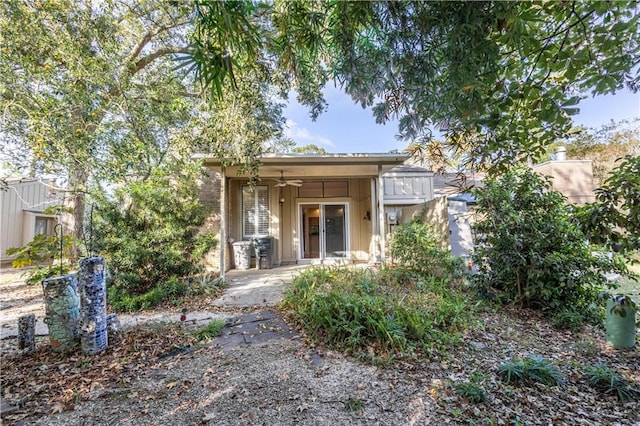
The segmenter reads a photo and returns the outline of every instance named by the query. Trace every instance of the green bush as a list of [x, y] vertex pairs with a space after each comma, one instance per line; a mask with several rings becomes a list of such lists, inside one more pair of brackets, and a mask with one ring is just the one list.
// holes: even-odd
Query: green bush
[[558, 385], [562, 381], [562, 377], [556, 366], [550, 361], [544, 358], [537, 356], [533, 356], [525, 358], [513, 358], [509, 361], [502, 364], [498, 367], [498, 372], [502, 379], [507, 383], [532, 383], [536, 382], [548, 385]]
[[551, 315], [564, 311], [581, 312], [589, 315], [600, 302], [597, 295], [609, 284], [604, 274], [610, 272], [627, 273], [626, 265], [620, 256], [595, 253], [573, 217], [562, 195], [550, 189], [550, 182], [529, 169], [513, 169], [498, 179], [488, 179], [483, 189], [476, 192], [480, 220], [475, 224], [476, 246], [473, 256], [474, 263], [478, 268], [478, 273], [474, 277], [474, 282], [483, 292], [497, 290], [501, 300], [542, 310]]
[[108, 287], [107, 299], [112, 309], [116, 311], [126, 311], [130, 312], [147, 309], [157, 305], [164, 301], [173, 301], [187, 294], [187, 285], [182, 280], [175, 276], [172, 276], [142, 294], [133, 294], [122, 287], [114, 286]]
[[414, 271], [398, 268], [382, 268], [381, 272], [344, 268], [328, 268], [324, 267], [306, 270], [294, 279], [285, 296], [282, 307], [293, 315], [302, 325], [309, 336], [321, 343], [345, 350], [368, 359], [373, 352], [378, 358], [411, 353], [414, 349], [437, 350], [455, 344], [459, 341], [459, 333], [470, 323], [470, 308], [465, 297], [451, 289], [447, 284], [451, 277], [435, 277], [429, 280]]
[[152, 305], [163, 295], [185, 294], [181, 285], [175, 284], [176, 277], [187, 277], [199, 271], [201, 258], [217, 243], [211, 234], [200, 235], [199, 231], [207, 214], [197, 197], [194, 171], [188, 168], [180, 169], [155, 168], [146, 180], [128, 183], [116, 189], [112, 196], [98, 199], [94, 219], [94, 251], [103, 255], [106, 259], [111, 278], [110, 287], [110, 296], [116, 296], [118, 300], [109, 299], [110, 303], [124, 303], [129, 311], [131, 307]]
[[396, 227], [391, 235], [389, 246], [394, 263], [406, 269], [428, 275], [433, 275], [441, 277], [452, 277], [460, 274], [462, 270], [462, 260], [441, 249], [431, 224], [426, 223], [419, 219], [414, 219], [409, 222]]
[[637, 400], [640, 396], [640, 390], [631, 386], [629, 382], [622, 376], [614, 371], [604, 364], [596, 364], [598, 365], [584, 367], [584, 373], [591, 387], [608, 395], [615, 394], [619, 400], [624, 402]]

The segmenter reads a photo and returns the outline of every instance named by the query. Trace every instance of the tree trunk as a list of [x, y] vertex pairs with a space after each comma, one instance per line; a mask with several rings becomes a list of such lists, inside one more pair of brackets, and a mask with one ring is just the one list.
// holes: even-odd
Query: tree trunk
[[77, 260], [80, 256], [80, 251], [79, 244], [84, 238], [84, 230], [83, 225], [85, 205], [85, 200], [88, 176], [87, 172], [79, 167], [73, 167], [69, 172], [69, 195], [65, 200], [65, 206], [71, 209], [70, 213], [65, 212], [63, 216], [63, 223], [65, 235], [69, 235], [72, 239], [71, 250], [71, 256], [72, 260]]

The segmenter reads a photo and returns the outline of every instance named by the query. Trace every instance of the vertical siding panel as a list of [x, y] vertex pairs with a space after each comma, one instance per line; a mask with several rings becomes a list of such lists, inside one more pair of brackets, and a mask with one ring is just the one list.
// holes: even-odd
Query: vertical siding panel
[[6, 258], [6, 249], [12, 247], [17, 247], [24, 244], [23, 237], [25, 226], [30, 226], [30, 224], [25, 222], [25, 215], [24, 210], [34, 210], [38, 211], [42, 210], [50, 204], [55, 204], [57, 199], [48, 195], [49, 188], [45, 185], [38, 181], [32, 181], [20, 182], [9, 185], [9, 189], [1, 194], [0, 209], [0, 259]]

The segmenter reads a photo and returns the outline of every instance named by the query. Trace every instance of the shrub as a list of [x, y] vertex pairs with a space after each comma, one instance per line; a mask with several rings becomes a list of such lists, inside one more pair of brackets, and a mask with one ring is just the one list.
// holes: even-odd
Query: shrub
[[[116, 189], [111, 198], [103, 197], [98, 199], [94, 226], [95, 242], [94, 250], [105, 256], [111, 276], [111, 295], [120, 295], [123, 302], [128, 294], [133, 301], [140, 295], [142, 302], [129, 302], [129, 306], [146, 305], [155, 301], [160, 293], [170, 296], [177, 293], [184, 293], [179, 285], [175, 284], [174, 277], [186, 277], [198, 271], [200, 260], [217, 242], [210, 234], [200, 235], [198, 231], [204, 222], [206, 211], [197, 198], [195, 176], [190, 168], [178, 170], [157, 167], [146, 180], [126, 184]], [[163, 290], [154, 289], [160, 285], [165, 285]]]
[[513, 358], [509, 361], [502, 364], [498, 367], [498, 372], [502, 379], [507, 383], [515, 382], [516, 383], [531, 383], [536, 382], [548, 385], [558, 385], [561, 381], [562, 377], [556, 366], [550, 361], [544, 358], [537, 356], [533, 356], [525, 358]]
[[475, 224], [476, 246], [473, 256], [474, 264], [478, 266], [478, 273], [474, 277], [474, 282], [482, 292], [492, 288], [501, 292], [501, 299], [517, 304], [543, 310], [551, 315], [568, 309], [575, 313], [579, 312], [588, 313], [599, 303], [598, 294], [608, 283], [605, 276], [607, 272], [628, 273], [622, 257], [595, 254], [572, 216], [563, 196], [557, 192], [550, 190], [550, 182], [529, 169], [513, 169], [498, 179], [489, 179], [483, 190], [476, 192], [479, 214], [482, 219]]
[[389, 246], [391, 254], [395, 263], [410, 271], [415, 271], [427, 275], [442, 277], [450, 277], [458, 275], [461, 270], [462, 261], [458, 258], [453, 256], [447, 251], [441, 249], [431, 224], [426, 223], [419, 219], [414, 219], [409, 222], [396, 227], [391, 235]]
[[590, 386], [606, 394], [615, 394], [619, 400], [623, 402], [637, 400], [640, 396], [640, 390], [631, 386], [627, 380], [604, 364], [595, 364], [597, 365], [584, 367], [584, 373], [588, 381]]
[[447, 286], [445, 278], [426, 279], [415, 271], [384, 268], [378, 273], [371, 270], [358, 270], [346, 268], [316, 268], [306, 270], [294, 279], [285, 296], [282, 307], [293, 315], [302, 325], [309, 336], [315, 340], [366, 358], [373, 353], [381, 358], [409, 353], [415, 349], [435, 350], [449, 346], [458, 342], [458, 332], [468, 326], [470, 318], [470, 308], [465, 297], [457, 293]]
[[182, 280], [175, 276], [173, 276], [141, 294], [133, 294], [122, 287], [115, 286], [107, 287], [108, 295], [107, 299], [112, 309], [116, 311], [126, 311], [130, 312], [147, 309], [157, 305], [164, 301], [171, 300], [175, 300], [187, 294], [187, 286]]

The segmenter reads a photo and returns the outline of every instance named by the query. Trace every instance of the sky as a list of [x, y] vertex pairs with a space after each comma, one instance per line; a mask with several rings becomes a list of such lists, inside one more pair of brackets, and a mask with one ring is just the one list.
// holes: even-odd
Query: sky
[[[315, 122], [309, 118], [309, 109], [295, 102], [295, 94], [290, 97], [289, 104], [284, 112], [287, 122], [286, 135], [296, 141], [298, 146], [314, 144], [331, 153], [358, 152], [381, 153], [388, 152], [395, 149], [402, 150], [407, 146], [407, 141], [398, 141], [396, 137], [397, 133], [397, 122], [391, 122], [384, 125], [376, 124], [371, 109], [364, 109], [354, 103], [348, 96], [331, 86], [325, 89], [325, 96], [329, 105], [327, 111], [319, 116]], [[579, 103], [580, 113], [573, 117], [575, 123], [587, 127], [598, 127], [609, 122], [627, 119], [640, 118], [640, 93], [635, 94], [627, 90], [623, 90], [614, 95], [590, 96]]]

